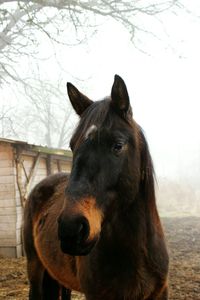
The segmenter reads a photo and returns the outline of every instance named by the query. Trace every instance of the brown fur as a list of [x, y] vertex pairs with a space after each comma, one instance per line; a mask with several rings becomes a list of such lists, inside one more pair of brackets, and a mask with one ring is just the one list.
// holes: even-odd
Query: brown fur
[[[60, 174], [60, 180], [58, 180], [57, 175], [50, 176], [35, 187], [30, 196], [25, 209], [25, 246], [28, 257], [33, 250], [34, 253], [33, 259], [28, 259], [28, 272], [30, 281], [39, 282], [42, 280], [44, 269], [61, 285], [71, 290], [82, 291], [80, 281], [85, 275], [87, 266], [85, 257], [74, 257], [63, 253], [60, 248], [60, 245], [57, 234], [57, 219], [63, 207], [65, 196], [65, 190], [67, 182], [67, 175], [63, 174]], [[94, 199], [79, 202], [74, 209], [74, 213], [81, 212], [88, 218], [91, 226], [90, 228], [95, 228], [90, 233], [91, 239], [98, 232], [101, 221], [101, 214], [96, 207]], [[148, 298], [154, 290], [155, 283], [155, 279], [146, 273], [145, 269], [141, 268], [138, 275], [142, 280], [140, 284], [137, 288], [139, 296], [142, 289], [145, 294], [144, 299], [168, 299], [166, 298], [162, 298], [167, 286], [166, 280], [163, 281], [163, 285], [154, 292], [155, 297]], [[55, 179], [54, 191], [49, 199], [42, 201], [40, 200], [41, 193], [44, 195], [46, 191], [44, 187], [45, 185], [47, 190], [49, 189], [49, 182], [54, 184], [53, 179]], [[156, 227], [160, 235], [162, 233], [162, 228], [156, 214], [155, 217]], [[30, 237], [32, 237], [34, 245], [34, 250], [29, 248], [30, 246], [26, 241], [30, 241]], [[105, 297], [109, 291], [105, 290], [105, 296], [103, 289], [102, 292], [101, 297]], [[34, 204], [37, 208], [36, 212], [32, 211]], [[128, 294], [125, 299], [133, 299]], [[105, 299], [115, 299], [111, 294], [110, 297]], [[32, 278], [34, 274], [36, 278]], [[157, 296], [161, 294], [161, 298]]]
[[[34, 246], [39, 260], [44, 268], [48, 271], [50, 275], [62, 285], [73, 290], [80, 291], [80, 284], [76, 274], [79, 268], [80, 262], [81, 260], [65, 254], [61, 251], [57, 233], [57, 219], [63, 206], [63, 201], [65, 197], [65, 190], [67, 181], [67, 175], [62, 174], [60, 178], [60, 183], [57, 179], [55, 182], [56, 184], [54, 192], [48, 201], [40, 201], [41, 194], [46, 192], [43, 185], [47, 184], [46, 189], [49, 189], [48, 181], [50, 183], [55, 176], [51, 176], [43, 181], [37, 186], [35, 188], [30, 196], [25, 209], [25, 223], [30, 221], [26, 216], [29, 211], [29, 209], [32, 210], [31, 206], [37, 202], [37, 212], [32, 211], [32, 227], [28, 229], [30, 232], [25, 229], [25, 244], [26, 252], [29, 253], [28, 244], [26, 247], [26, 239], [27, 241], [32, 234], [33, 236]], [[83, 199], [83, 201], [77, 203], [77, 205], [70, 212], [71, 214], [80, 212], [88, 218], [91, 230], [89, 238], [93, 239], [100, 231], [102, 215], [101, 211], [99, 211], [95, 204], [95, 199]], [[28, 263], [29, 272], [35, 274], [38, 269], [37, 259]]]
[[89, 235], [88, 240], [91, 240], [97, 237], [98, 237], [99, 233], [101, 229], [102, 217], [102, 211], [97, 207], [95, 198], [89, 197], [87, 198], [85, 198], [77, 202], [76, 203], [75, 205], [68, 207], [68, 205], [66, 205], [65, 210], [66, 208], [68, 214], [75, 215], [80, 213], [81, 215], [85, 216], [89, 223], [90, 227], [90, 231]]
[[[63, 286], [68, 289], [83, 292], [88, 300], [168, 300], [167, 282], [168, 266], [168, 257], [163, 232], [156, 205], [153, 167], [147, 143], [141, 128], [133, 119], [127, 90], [124, 82], [119, 76], [115, 76], [110, 98], [94, 103], [82, 94], [72, 85], [68, 83], [68, 93], [73, 106], [81, 118], [70, 144], [73, 151], [73, 165], [69, 180], [67, 175], [63, 173], [50, 176], [39, 183], [32, 191], [27, 202], [25, 210], [24, 237], [30, 287], [29, 300], [55, 300], [59, 298], [58, 287]], [[86, 134], [93, 124], [95, 129], [92, 136]], [[52, 293], [46, 294], [48, 283], [52, 285]], [[68, 255], [64, 253], [70, 253], [77, 256]]]
[[[42, 286], [44, 278], [44, 274], [45, 270], [49, 273], [51, 277], [57, 281], [60, 285], [70, 289], [80, 291], [80, 283], [76, 275], [77, 271], [76, 263], [76, 259], [73, 257], [65, 254], [61, 251], [57, 233], [57, 219], [61, 209], [62, 209], [65, 189], [66, 184], [68, 179], [67, 174], [62, 173], [60, 174], [51, 176], [39, 183], [34, 189], [30, 195], [25, 207], [24, 228], [25, 249], [27, 256], [27, 268], [30, 285], [30, 295], [32, 289], [37, 291], [33, 296], [29, 295], [29, 299], [36, 300], [43, 300], [43, 293]], [[45, 199], [46, 194], [51, 197]], [[51, 193], [49, 193], [53, 185], [53, 189]]]

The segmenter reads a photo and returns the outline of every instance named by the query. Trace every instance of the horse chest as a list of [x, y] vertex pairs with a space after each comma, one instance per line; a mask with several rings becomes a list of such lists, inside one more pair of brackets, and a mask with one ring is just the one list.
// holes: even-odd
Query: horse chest
[[136, 300], [147, 299], [152, 292], [155, 286], [155, 278], [148, 271], [145, 265], [145, 259], [143, 251], [141, 249], [138, 256], [137, 246], [134, 252], [134, 248], [130, 240], [130, 247], [126, 246], [118, 241], [111, 244], [101, 240], [97, 246], [86, 259], [82, 269], [81, 284], [86, 295], [93, 295], [93, 299], [107, 299], [111, 300], [124, 299]]
[[155, 280], [149, 274], [143, 273], [142, 269], [140, 273], [136, 273], [129, 269], [125, 270], [120, 270], [120, 264], [118, 269], [117, 267], [113, 273], [113, 269], [105, 269], [105, 265], [100, 269], [91, 277], [87, 278], [87, 275], [84, 279], [83, 290], [85, 294], [87, 299], [91, 299], [100, 300], [104, 299], [107, 300], [141, 300], [148, 299], [153, 291], [155, 287]]
[[94, 299], [98, 300], [102, 299], [109, 300], [136, 300], [147, 299], [150, 295], [154, 289], [155, 283], [154, 279], [148, 274], [147, 275], [143, 267], [137, 270], [134, 269], [134, 264], [131, 262], [126, 261], [126, 259], [121, 259], [117, 262], [113, 259], [112, 261], [106, 262], [106, 264], [95, 266], [92, 269], [88, 277], [86, 273], [82, 282], [83, 290], [86, 295], [91, 295], [86, 299]]
[[114, 278], [118, 278], [122, 279], [122, 276], [125, 280], [128, 278], [133, 277], [135, 272], [133, 271], [137, 269], [137, 262], [132, 259], [130, 254], [126, 252], [126, 254], [121, 251], [113, 249], [115, 250], [111, 252], [102, 252], [101, 256], [99, 254], [98, 267], [101, 275], [101, 272], [105, 279], [106, 278], [110, 278], [110, 279]]

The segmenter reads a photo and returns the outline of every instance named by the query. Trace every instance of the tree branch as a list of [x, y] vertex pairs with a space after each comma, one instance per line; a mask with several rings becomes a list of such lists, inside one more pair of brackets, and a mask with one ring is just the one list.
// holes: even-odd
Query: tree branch
[[[139, 15], [155, 16], [168, 9], [178, 6], [180, 0], [164, 0], [160, 1], [152, 0], [152, 3], [148, 1], [128, 0], [95, 0], [33, 0], [29, 1], [25, 0], [0, 0], [0, 6], [5, 13], [0, 18], [0, 27], [2, 30], [0, 33], [0, 57], [1, 65], [4, 64], [1, 56], [10, 61], [14, 56], [18, 56], [26, 55], [33, 56], [33, 51], [37, 51], [37, 46], [39, 42], [37, 31], [44, 33], [53, 43], [60, 43], [64, 45], [70, 45], [63, 38], [62, 34], [66, 29], [66, 24], [72, 24], [76, 35], [76, 40], [84, 41], [86, 36], [95, 31], [93, 26], [96, 26], [96, 16], [112, 19], [121, 24], [129, 31], [132, 41], [136, 31], [143, 31], [149, 32], [149, 29], [141, 28], [136, 22], [135, 16]], [[0, 72], [11, 78], [16, 77], [5, 66]], [[83, 32], [86, 28], [87, 33]], [[2, 82], [6, 80], [1, 78]]]

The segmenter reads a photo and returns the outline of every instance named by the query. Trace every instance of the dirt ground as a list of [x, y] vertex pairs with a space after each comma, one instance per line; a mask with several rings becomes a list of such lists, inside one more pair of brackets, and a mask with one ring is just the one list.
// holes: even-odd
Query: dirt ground
[[[170, 256], [170, 272], [169, 276], [170, 288], [170, 295], [169, 299], [174, 300], [200, 300], [200, 218], [190, 217], [185, 218], [164, 218], [163, 223], [165, 230]], [[27, 299], [28, 289], [28, 283], [26, 275], [26, 267], [24, 258], [16, 259], [12, 259], [0, 258], [0, 299], [13, 300], [23, 300]], [[81, 299], [80, 295], [74, 295], [73, 299]]]

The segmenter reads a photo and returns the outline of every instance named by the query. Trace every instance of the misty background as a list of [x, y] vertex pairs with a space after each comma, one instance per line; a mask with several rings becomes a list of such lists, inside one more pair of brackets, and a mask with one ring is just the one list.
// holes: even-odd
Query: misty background
[[50, 147], [68, 149], [68, 142], [78, 120], [70, 105], [66, 90], [66, 81], [72, 82], [81, 91], [94, 101], [110, 94], [115, 74], [119, 74], [125, 81], [129, 92], [135, 120], [143, 127], [149, 144], [157, 177], [157, 189], [159, 210], [162, 215], [200, 215], [200, 83], [200, 2], [196, 0], [186, 1], [182, 0], [114, 1], [92, 0], [78, 1], [35, 0], [33, 1], [0, 1], [0, 87], [1, 91], [0, 106], [0, 138], [6, 138], [26, 141], [32, 144], [46, 145]]

